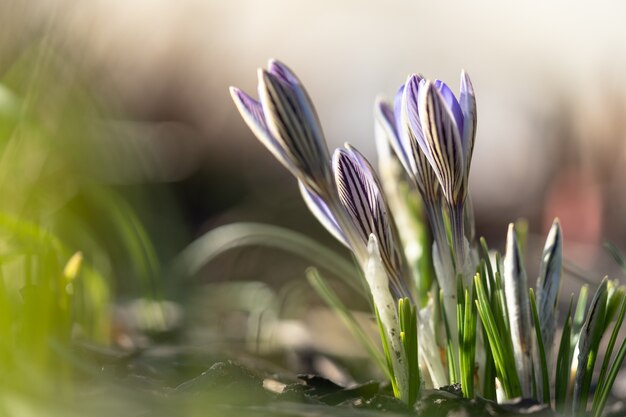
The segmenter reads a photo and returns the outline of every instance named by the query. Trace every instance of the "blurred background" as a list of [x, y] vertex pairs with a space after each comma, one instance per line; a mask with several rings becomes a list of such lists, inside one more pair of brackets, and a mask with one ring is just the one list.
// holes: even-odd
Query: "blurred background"
[[[471, 74], [478, 100], [478, 131], [470, 180], [478, 232], [494, 247], [502, 249], [507, 223], [523, 217], [529, 221], [528, 276], [536, 275], [541, 247], [553, 218], [559, 216], [564, 230], [568, 275], [565, 293], [580, 286], [583, 279], [597, 282], [602, 276], [620, 277], [619, 269], [601, 246], [606, 239], [626, 250], [626, 83], [622, 75], [626, 74], [626, 3], [615, 1], [592, 6], [570, 1], [508, 3], [481, 0], [472, 3], [403, 1], [321, 1], [236, 0], [232, 1], [168, 0], [0, 1], [0, 108], [4, 117], [21, 126], [27, 118], [29, 129], [17, 146], [12, 129], [3, 132], [10, 140], [3, 142], [3, 209], [35, 224], [54, 225], [61, 239], [90, 259], [109, 283], [111, 293], [98, 295], [100, 304], [113, 297], [118, 308], [106, 315], [114, 331], [103, 331], [120, 346], [137, 345], [128, 328], [148, 291], [169, 302], [159, 325], [165, 330], [185, 320], [184, 340], [196, 347], [218, 346], [239, 322], [237, 316], [212, 333], [205, 326], [221, 321], [217, 304], [223, 294], [247, 294], [243, 287], [214, 287], [216, 283], [248, 284], [253, 298], [266, 293], [268, 306], [280, 299], [280, 314], [302, 319], [304, 303], [284, 306], [285, 290], [314, 299], [302, 278], [307, 261], [262, 249], [246, 248], [219, 257], [185, 282], [166, 272], [177, 254], [195, 238], [220, 225], [238, 221], [270, 223], [304, 233], [339, 251], [343, 251], [307, 212], [292, 178], [252, 135], [237, 112], [227, 90], [232, 84], [253, 95], [256, 90], [256, 69], [275, 57], [290, 66], [305, 84], [315, 104], [331, 149], [349, 141], [374, 161], [373, 102], [379, 93], [390, 98], [411, 72], [444, 80], [457, 92], [461, 68]], [[310, 325], [307, 332], [309, 346], [319, 342]], [[305, 331], [295, 323], [287, 322], [287, 332]], [[300, 280], [303, 286], [285, 289], [288, 283]], [[242, 295], [242, 310], [252, 304]], [[135, 276], [147, 277], [137, 285]]]

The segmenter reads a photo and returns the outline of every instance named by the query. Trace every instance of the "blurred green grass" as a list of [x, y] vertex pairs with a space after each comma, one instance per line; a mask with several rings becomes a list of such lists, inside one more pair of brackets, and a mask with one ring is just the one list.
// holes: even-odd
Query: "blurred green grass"
[[[76, 355], [77, 344], [107, 346], [115, 335], [112, 319], [112, 303], [117, 284], [130, 278], [133, 284], [130, 291], [153, 300], [159, 298], [158, 279], [160, 265], [150, 238], [130, 205], [113, 189], [94, 180], [82, 166], [82, 155], [89, 151], [92, 125], [102, 114], [103, 108], [80, 80], [80, 76], [43, 42], [28, 47], [3, 75], [0, 81], [0, 400], [7, 415], [31, 415], [37, 403], [48, 404], [53, 400], [70, 405], [85, 377], [85, 370], [96, 372], [97, 366]], [[49, 416], [56, 412], [46, 408]]]

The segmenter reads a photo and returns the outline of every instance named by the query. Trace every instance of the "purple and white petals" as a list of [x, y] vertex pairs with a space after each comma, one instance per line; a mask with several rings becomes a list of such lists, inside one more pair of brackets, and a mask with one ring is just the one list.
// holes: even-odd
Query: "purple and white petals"
[[292, 172], [297, 171], [292, 161], [287, 155], [284, 149], [273, 136], [268, 129], [261, 103], [257, 101], [242, 91], [235, 87], [230, 87], [230, 93], [239, 111], [247, 125], [259, 140], [286, 168]]
[[328, 206], [321, 197], [308, 189], [307, 188], [302, 181], [298, 180], [299, 188], [304, 201], [309, 209], [320, 223], [340, 242], [347, 247], [350, 247], [345, 235], [336, 220]]
[[369, 162], [355, 149], [348, 145], [345, 149], [337, 149], [333, 156], [333, 168], [339, 198], [353, 226], [353, 232], [355, 242], [351, 242], [353, 249], [357, 255], [361, 254], [361, 261], [365, 261], [365, 250], [371, 234], [375, 235], [378, 241], [382, 258], [390, 279], [392, 288], [396, 295], [403, 297], [411, 295], [401, 277], [405, 270], [400, 252], [401, 248], [392, 223], [392, 219], [382, 193], [378, 180], [374, 176]]
[[272, 61], [270, 71], [259, 69], [259, 91], [260, 99], [267, 126], [270, 133], [281, 146], [287, 156], [303, 173], [298, 177], [305, 182], [309, 188], [319, 192], [319, 184], [327, 184], [331, 176], [328, 162], [330, 158], [316, 113], [308, 96], [293, 74], [284, 67]]
[[381, 247], [384, 257], [388, 258], [389, 250], [390, 233], [387, 221], [387, 214], [384, 202], [379, 190], [371, 179], [371, 175], [366, 170], [354, 153], [347, 149], [336, 149], [333, 158], [333, 169], [341, 203], [345, 208], [364, 245], [369, 241], [369, 235], [373, 233], [380, 239]]
[[[415, 74], [408, 78], [403, 92], [400, 110], [400, 123], [404, 126], [408, 126], [412, 129], [420, 149], [430, 161], [431, 157], [430, 148], [428, 148], [424, 135], [423, 124], [419, 110], [419, 92], [423, 90], [426, 80]], [[411, 146], [415, 145], [411, 142]]]
[[428, 80], [419, 90], [418, 94], [419, 116], [423, 129], [427, 157], [442, 187], [443, 193], [450, 204], [457, 206], [463, 203], [465, 195], [463, 152], [458, 128], [452, 112], [448, 107], [444, 98], [437, 88]]
[[461, 74], [461, 79], [459, 99], [459, 103], [462, 111], [464, 123], [461, 132], [462, 141], [464, 152], [465, 166], [465, 175], [468, 176], [469, 172], [475, 139], [477, 122], [476, 101], [473, 87], [469, 75], [463, 70]]
[[422, 197], [428, 205], [439, 205], [439, 186], [437, 177], [428, 159], [424, 150], [426, 146], [422, 129], [422, 125], [419, 118], [417, 98], [420, 85], [423, 85], [422, 79], [417, 76], [411, 76], [407, 82], [407, 87], [402, 99], [401, 116], [401, 122], [402, 134], [405, 138], [411, 156], [410, 160], [411, 172]]
[[447, 84], [440, 80], [436, 80], [432, 83], [437, 89], [440, 93], [445, 102], [447, 107], [452, 114], [456, 123], [458, 131], [461, 132], [463, 131], [464, 116], [463, 115], [462, 110], [457, 99], [452, 91]]

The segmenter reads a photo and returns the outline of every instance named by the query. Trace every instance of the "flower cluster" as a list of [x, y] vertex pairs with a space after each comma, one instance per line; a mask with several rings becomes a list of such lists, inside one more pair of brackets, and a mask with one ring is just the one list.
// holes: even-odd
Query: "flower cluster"
[[[470, 77], [462, 71], [458, 99], [446, 83], [412, 74], [399, 89], [392, 104], [378, 98], [375, 104], [376, 134], [381, 180], [368, 160], [349, 143], [330, 154], [316, 111], [300, 80], [283, 64], [272, 59], [266, 69], [259, 70], [258, 100], [231, 86], [231, 95], [244, 119], [259, 140], [296, 178], [307, 207], [332, 235], [350, 249], [361, 267], [378, 322], [386, 360], [380, 360], [397, 397], [409, 404], [415, 403], [421, 386], [435, 387], [460, 382], [463, 394], [471, 398], [477, 393], [488, 399], [531, 397], [555, 406], [558, 411], [569, 409], [581, 415], [586, 408], [599, 342], [619, 309], [619, 314], [593, 400], [593, 414], [599, 416], [626, 352], [626, 339], [612, 363], [611, 352], [626, 311], [626, 291], [614, 281], [603, 281], [585, 314], [586, 289], [581, 290], [575, 314], [570, 306], [556, 357], [552, 356], [562, 264], [562, 238], [559, 222], [555, 221], [546, 241], [535, 292], [529, 288], [519, 241], [525, 237], [511, 224], [504, 259], [489, 250], [484, 240], [475, 239], [473, 213], [469, 198], [468, 180], [476, 133], [476, 99]], [[420, 238], [423, 212], [432, 232], [432, 248]], [[339, 302], [335, 295], [329, 296], [330, 288], [318, 280], [317, 290], [333, 306]], [[337, 308], [363, 341], [363, 333], [345, 308]]]

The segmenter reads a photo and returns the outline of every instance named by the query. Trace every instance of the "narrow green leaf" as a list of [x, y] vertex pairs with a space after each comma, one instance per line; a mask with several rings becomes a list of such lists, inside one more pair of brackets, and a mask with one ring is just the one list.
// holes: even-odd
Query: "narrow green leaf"
[[328, 304], [344, 323], [348, 329], [361, 344], [383, 372], [391, 379], [393, 379], [391, 370], [382, 355], [380, 351], [374, 344], [370, 337], [368, 336], [349, 309], [342, 303], [335, 292], [321, 276], [316, 268], [309, 268], [306, 272], [306, 276], [309, 283], [319, 296]]
[[510, 335], [501, 333], [497, 327], [487, 294], [486, 290], [483, 286], [480, 277], [475, 277], [474, 281], [476, 290], [477, 298], [475, 302], [477, 306], [477, 310], [486, 333], [491, 349], [494, 361], [497, 376], [501, 384], [507, 398], [514, 398], [522, 395], [521, 388], [514, 362], [512, 351], [508, 346], [507, 339], [510, 343]]
[[394, 395], [395, 398], [400, 398], [400, 392], [395, 375], [394, 370], [391, 350], [386, 333], [382, 323], [378, 310], [375, 306], [374, 309], [377, 320], [378, 327], [385, 358], [385, 360], [387, 367], [387, 371], [385, 372], [389, 377]]
[[593, 417], [600, 417], [605, 406], [611, 389], [626, 357], [626, 337], [622, 342], [615, 359], [612, 363], [605, 381], [602, 388], [602, 391], [599, 395], [598, 405], [593, 409]]
[[331, 271], [358, 294], [369, 300], [369, 295], [363, 283], [363, 277], [357, 273], [358, 268], [338, 254], [305, 235], [280, 227], [255, 223], [237, 223], [219, 227], [210, 231], [193, 242], [184, 249], [175, 261], [173, 269], [175, 273], [187, 277], [193, 276], [206, 264], [228, 250], [245, 246], [255, 245], [276, 248], [299, 256], [310, 261], [315, 265], [323, 266], [325, 270]]
[[[464, 295], [463, 330], [460, 346], [460, 360], [461, 386], [463, 394], [466, 398], [474, 398], [474, 368], [476, 344], [476, 335], [477, 309], [475, 301], [475, 284], [473, 284], [471, 292], [466, 289]], [[476, 274], [476, 279], [480, 279], [479, 274]]]
[[606, 312], [608, 292], [608, 279], [605, 277], [594, 295], [590, 308], [582, 328], [579, 343], [578, 367], [574, 384], [573, 401], [573, 411], [576, 416], [584, 416], [586, 409], [593, 371], [600, 341], [603, 335], [603, 329]]
[[534, 293], [532, 287], [529, 291], [529, 297], [531, 306], [531, 310], [534, 323], [536, 337], [541, 371], [542, 401], [544, 403], [550, 404], [550, 387], [548, 367], [541, 329]]
[[623, 323], [626, 312], [626, 297], [622, 294], [620, 298], [621, 302], [621, 307], [608, 344], [606, 350], [595, 392], [593, 400], [592, 412], [594, 416], [599, 416], [605, 403], [611, 388], [612, 382], [609, 384], [607, 377], [607, 371], [609, 371], [609, 364], [619, 331]]
[[454, 349], [452, 336], [447, 315], [444, 304], [443, 296], [443, 290], [440, 290], [439, 297], [440, 298], [441, 314], [443, 319], [446, 336], [445, 340], [446, 346], [446, 359], [447, 357], [449, 376], [450, 384], [454, 384], [459, 381], [455, 378], [458, 374], [456, 360], [456, 353]]
[[408, 362], [409, 380], [409, 390], [408, 403], [410, 407], [416, 402], [421, 384], [419, 369], [417, 333], [417, 326], [416, 307], [412, 305], [408, 298], [399, 299], [398, 306], [401, 328], [402, 339]]
[[555, 404], [557, 412], [561, 413], [565, 412], [566, 399], [567, 395], [570, 376], [571, 364], [571, 340], [572, 322], [573, 294], [572, 294], [567, 314], [565, 320], [561, 336], [561, 340], [557, 357], [555, 381]]
[[486, 241], [483, 236], [480, 238], [481, 256], [482, 258], [486, 267], [489, 278], [493, 280], [494, 274], [489, 254], [489, 250]]

